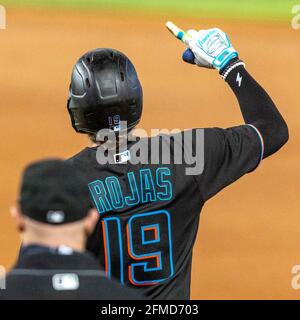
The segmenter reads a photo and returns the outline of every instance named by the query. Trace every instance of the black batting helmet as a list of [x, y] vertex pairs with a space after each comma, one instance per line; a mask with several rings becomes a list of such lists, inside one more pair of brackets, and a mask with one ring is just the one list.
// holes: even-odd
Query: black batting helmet
[[102, 129], [111, 129], [115, 131], [123, 131], [120, 125], [120, 121], [127, 121], [127, 130], [130, 130], [136, 126], [140, 120], [142, 112], [143, 98], [142, 88], [135, 69], [130, 60], [122, 53], [113, 49], [96, 49], [85, 54], [79, 59], [73, 69], [68, 104], [68, 109], [71, 119], [73, 128], [78, 132], [95, 134]]

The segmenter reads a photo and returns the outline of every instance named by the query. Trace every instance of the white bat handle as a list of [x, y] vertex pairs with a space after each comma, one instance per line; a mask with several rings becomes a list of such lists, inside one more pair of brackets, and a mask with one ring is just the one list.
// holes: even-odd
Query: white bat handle
[[189, 46], [191, 39], [184, 31], [176, 26], [173, 22], [169, 21], [166, 24], [167, 29], [178, 39], [184, 43], [185, 45]]

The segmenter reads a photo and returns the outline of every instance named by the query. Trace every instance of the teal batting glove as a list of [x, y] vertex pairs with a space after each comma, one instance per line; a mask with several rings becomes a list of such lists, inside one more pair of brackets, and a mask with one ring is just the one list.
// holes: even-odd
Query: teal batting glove
[[218, 70], [222, 69], [234, 58], [238, 57], [238, 53], [232, 46], [228, 37], [226, 33], [221, 30], [217, 28], [206, 30], [201, 30], [198, 32], [195, 30], [190, 30], [186, 33], [189, 38], [188, 46], [194, 54], [195, 58], [194, 63], [201, 67], [210, 68], [214, 68]]

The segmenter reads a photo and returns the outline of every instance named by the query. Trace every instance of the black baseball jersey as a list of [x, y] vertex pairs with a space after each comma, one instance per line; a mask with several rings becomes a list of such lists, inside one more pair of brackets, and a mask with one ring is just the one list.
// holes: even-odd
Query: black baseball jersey
[[108, 280], [104, 272], [100, 270], [100, 265], [91, 254], [73, 252], [68, 248], [61, 247], [56, 250], [44, 247], [32, 246], [25, 248], [25, 253], [20, 255], [19, 259], [16, 265], [6, 277], [5, 290], [0, 290], [0, 300], [124, 300], [141, 300], [145, 298], [136, 290], [124, 287], [116, 281]]
[[[97, 208], [100, 215], [100, 220], [94, 233], [88, 241], [88, 249], [96, 255], [105, 269], [107, 276], [117, 278], [120, 282], [139, 289], [150, 299], [189, 299], [192, 256], [193, 247], [197, 233], [200, 212], [205, 202], [219, 191], [256, 167], [262, 158], [262, 139], [256, 128], [247, 125], [226, 129], [212, 128], [206, 129], [194, 129], [186, 132], [193, 136], [192, 144], [183, 147], [183, 164], [174, 161], [174, 155], [182, 150], [177, 136], [185, 140], [183, 131], [174, 136], [162, 135], [152, 138], [143, 138], [138, 142], [145, 147], [140, 148], [140, 152], [146, 154], [151, 158], [151, 146], [159, 141], [161, 152], [170, 149], [170, 161], [163, 161], [161, 157], [156, 164], [144, 164], [120, 163], [119, 157], [115, 157], [116, 164], [106, 164], [100, 165], [97, 161], [97, 148], [86, 148], [68, 161], [81, 170], [85, 170], [88, 176], [87, 187], [90, 191], [90, 203]], [[204, 156], [204, 166], [201, 174], [188, 175], [186, 169], [191, 166], [187, 164], [185, 154], [198, 155], [199, 159]], [[204, 131], [204, 146], [202, 152], [196, 152], [198, 130]], [[133, 158], [131, 151], [137, 142], [130, 142], [128, 146], [128, 153]]]

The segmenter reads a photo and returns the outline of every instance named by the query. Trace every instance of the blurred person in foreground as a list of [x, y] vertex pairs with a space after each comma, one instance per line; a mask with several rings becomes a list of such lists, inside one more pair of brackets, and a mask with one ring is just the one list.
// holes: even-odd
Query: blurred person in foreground
[[0, 290], [0, 300], [104, 300], [139, 299], [140, 295], [137, 295], [134, 291], [106, 278], [97, 261], [88, 253], [84, 252], [87, 238], [93, 230], [98, 220], [98, 212], [94, 209], [90, 209], [89, 204], [84, 201], [88, 195], [88, 191], [84, 186], [84, 174], [75, 170], [69, 165], [61, 160], [52, 159], [37, 162], [28, 166], [24, 172], [21, 186], [19, 204], [10, 210], [16, 222], [17, 228], [22, 237], [22, 246], [17, 263], [8, 274], [6, 280], [6, 290]]

